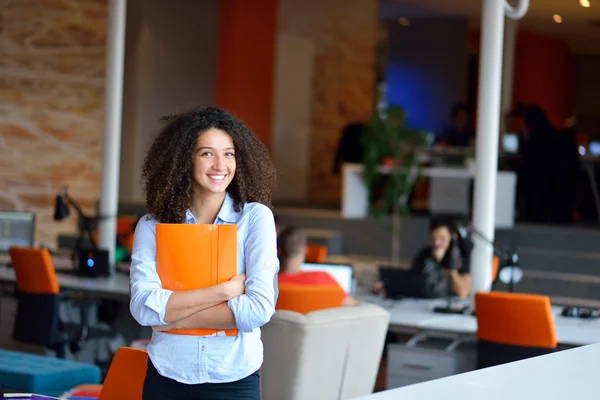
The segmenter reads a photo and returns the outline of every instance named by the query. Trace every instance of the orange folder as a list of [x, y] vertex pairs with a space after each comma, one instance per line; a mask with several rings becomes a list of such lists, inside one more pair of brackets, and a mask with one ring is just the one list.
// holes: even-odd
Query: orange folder
[[[229, 280], [237, 274], [237, 226], [229, 224], [156, 224], [156, 268], [164, 289], [179, 291], [203, 288], [209, 287]], [[210, 336], [223, 329], [199, 329], [173, 329], [166, 332], [170, 333], [200, 336]], [[237, 329], [224, 330], [227, 336], [236, 336]]]

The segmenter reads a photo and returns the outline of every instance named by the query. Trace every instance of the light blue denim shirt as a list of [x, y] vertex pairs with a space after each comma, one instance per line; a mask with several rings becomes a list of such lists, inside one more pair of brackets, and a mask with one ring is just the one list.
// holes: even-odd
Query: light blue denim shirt
[[[237, 272], [247, 274], [245, 294], [230, 300], [228, 305], [234, 315], [238, 332], [236, 337], [224, 337], [224, 333], [211, 336], [193, 336], [154, 332], [148, 350], [151, 361], [161, 375], [186, 384], [233, 382], [246, 377], [260, 368], [263, 361], [263, 350], [260, 328], [269, 321], [274, 312], [277, 295], [277, 274], [279, 267], [276, 245], [276, 232], [273, 214], [269, 208], [259, 203], [246, 203], [240, 212], [234, 211], [232, 198], [227, 195], [214, 224], [237, 224]], [[137, 322], [144, 326], [164, 325], [166, 305], [172, 291], [163, 289], [156, 269], [155, 220], [146, 215], [140, 219], [135, 230], [130, 273], [130, 287], [131, 293], [130, 310]], [[189, 209], [186, 214], [186, 223], [197, 223]]]

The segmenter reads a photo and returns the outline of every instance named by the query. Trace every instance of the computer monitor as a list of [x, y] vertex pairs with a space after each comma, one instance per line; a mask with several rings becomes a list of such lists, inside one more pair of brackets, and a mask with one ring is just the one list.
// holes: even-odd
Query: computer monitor
[[502, 151], [508, 153], [518, 153], [519, 149], [519, 136], [515, 133], [509, 132], [505, 132], [502, 136]]
[[591, 141], [589, 144], [589, 153], [594, 156], [596, 157], [600, 156], [600, 141]]
[[379, 278], [383, 283], [385, 292], [387, 297], [396, 299], [405, 297], [416, 298], [430, 298], [432, 296], [427, 287], [426, 279], [422, 274], [416, 273], [410, 270], [405, 270], [392, 267], [383, 266], [379, 266]]
[[34, 243], [35, 227], [35, 214], [31, 212], [3, 211], [0, 211], [0, 253], [6, 253], [11, 246], [32, 247]]
[[352, 280], [353, 274], [352, 267], [348, 265], [332, 264], [304, 263], [301, 269], [303, 271], [321, 271], [326, 272], [332, 276], [336, 280], [346, 293], [350, 293], [352, 289]]

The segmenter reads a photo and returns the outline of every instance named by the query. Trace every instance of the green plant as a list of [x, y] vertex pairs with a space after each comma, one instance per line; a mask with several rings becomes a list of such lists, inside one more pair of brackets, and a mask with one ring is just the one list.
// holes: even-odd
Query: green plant
[[408, 200], [420, 173], [419, 163], [417, 157], [417, 149], [425, 145], [426, 141], [426, 134], [421, 130], [409, 128], [406, 124], [405, 112], [398, 106], [381, 106], [376, 108], [362, 135], [363, 155], [363, 179], [368, 191], [369, 201], [369, 214], [376, 217], [392, 214], [392, 252], [394, 260], [398, 258], [399, 248], [399, 234], [400, 216], [405, 215], [409, 212]]
[[[391, 106], [383, 110], [376, 110], [368, 123], [362, 136], [363, 143], [363, 179], [369, 191], [370, 207], [370, 214], [376, 216], [388, 215], [395, 211], [403, 215], [408, 212], [408, 198], [413, 188], [420, 171], [416, 153], [418, 148], [424, 146], [426, 142], [426, 135], [422, 130], [412, 129], [405, 125], [405, 115], [402, 109], [396, 106]], [[376, 198], [376, 189], [382, 195], [377, 197], [378, 202], [373, 202]]]

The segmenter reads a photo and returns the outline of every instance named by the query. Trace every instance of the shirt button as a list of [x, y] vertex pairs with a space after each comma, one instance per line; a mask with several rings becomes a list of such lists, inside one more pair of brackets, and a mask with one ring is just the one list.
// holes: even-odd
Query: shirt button
[[205, 346], [202, 346], [201, 349], [203, 352], [205, 348]]

